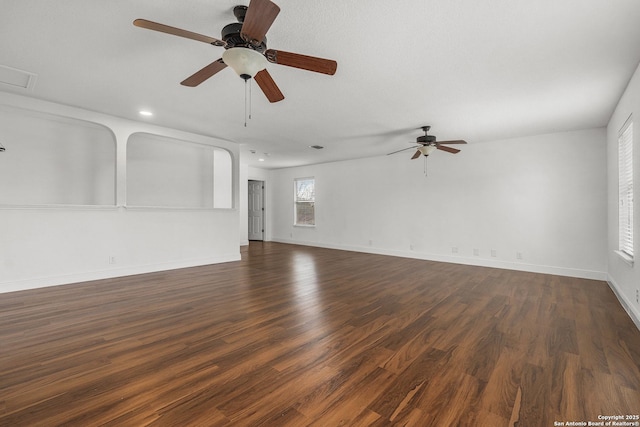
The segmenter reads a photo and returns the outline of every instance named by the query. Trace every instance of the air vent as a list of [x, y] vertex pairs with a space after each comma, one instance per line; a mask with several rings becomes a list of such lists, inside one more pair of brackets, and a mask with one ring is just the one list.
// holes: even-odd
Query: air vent
[[323, 149], [325, 147], [318, 145], [313, 145], [309, 147], [317, 150]]
[[33, 73], [1, 65], [0, 66], [0, 84], [4, 87], [8, 87], [30, 91], [34, 89], [37, 75]]

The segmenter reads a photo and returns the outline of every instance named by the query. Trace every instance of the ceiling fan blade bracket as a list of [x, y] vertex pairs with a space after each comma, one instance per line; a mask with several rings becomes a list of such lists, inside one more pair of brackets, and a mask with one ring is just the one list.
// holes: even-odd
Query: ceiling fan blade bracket
[[261, 45], [265, 39], [261, 40], [253, 39], [251, 39], [247, 37], [243, 34], [241, 34], [241, 37], [243, 41], [251, 45], [252, 46], [256, 47]]
[[268, 49], [265, 53], [265, 56], [269, 62], [276, 64], [278, 63], [278, 58], [277, 60], [278, 55], [278, 51], [272, 49]]

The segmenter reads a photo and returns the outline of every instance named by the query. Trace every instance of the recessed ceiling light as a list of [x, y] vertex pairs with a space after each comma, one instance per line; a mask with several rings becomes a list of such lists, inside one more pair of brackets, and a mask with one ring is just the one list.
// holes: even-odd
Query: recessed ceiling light
[[139, 110], [139, 114], [143, 116], [153, 116], [153, 113], [149, 111], [145, 110], [141, 110], [140, 112]]
[[259, 162], [263, 162], [266, 160], [263, 158], [259, 158], [258, 160]]

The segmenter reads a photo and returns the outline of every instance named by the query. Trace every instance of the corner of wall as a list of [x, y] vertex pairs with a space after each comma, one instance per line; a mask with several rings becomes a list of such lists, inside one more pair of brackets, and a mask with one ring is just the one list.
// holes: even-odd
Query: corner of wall
[[634, 306], [632, 302], [626, 296], [622, 291], [620, 287], [610, 275], [608, 276], [607, 282], [609, 286], [612, 290], [616, 296], [620, 303], [631, 319], [639, 331], [640, 329], [640, 312]]

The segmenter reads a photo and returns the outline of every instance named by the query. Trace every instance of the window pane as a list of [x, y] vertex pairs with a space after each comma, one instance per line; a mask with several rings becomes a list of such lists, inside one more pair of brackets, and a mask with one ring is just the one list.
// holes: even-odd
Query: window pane
[[303, 180], [296, 180], [296, 201], [314, 201], [315, 199], [314, 179], [305, 179]]
[[296, 225], [315, 225], [315, 217], [314, 202], [296, 202]]
[[623, 127], [618, 140], [619, 146], [619, 165], [619, 250], [632, 257], [633, 257], [633, 207], [634, 203], [633, 196], [633, 155], [632, 151], [633, 141], [633, 125], [630, 119]]
[[294, 179], [295, 188], [294, 203], [294, 225], [315, 225], [315, 180], [312, 178], [305, 178], [303, 179]]

